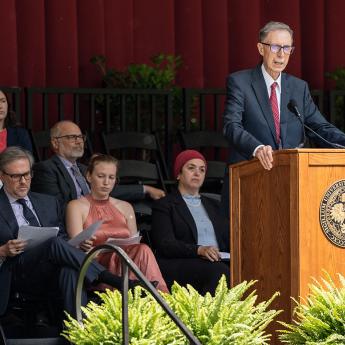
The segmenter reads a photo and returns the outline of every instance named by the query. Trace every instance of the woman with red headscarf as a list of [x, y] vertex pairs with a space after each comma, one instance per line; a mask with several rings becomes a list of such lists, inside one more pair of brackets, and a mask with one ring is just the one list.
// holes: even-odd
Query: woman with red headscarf
[[216, 200], [200, 195], [200, 189], [204, 181], [207, 168], [207, 162], [202, 154], [194, 150], [185, 150], [176, 157], [174, 168], [174, 175], [178, 182], [178, 190], [155, 202], [153, 206], [151, 238], [156, 251], [159, 266], [168, 286], [175, 281], [182, 285], [190, 284], [202, 294], [209, 292], [214, 293], [216, 287], [221, 276], [225, 274], [229, 283], [230, 273], [229, 261], [222, 260], [224, 252], [229, 253], [229, 228], [227, 219], [219, 213], [220, 203]]

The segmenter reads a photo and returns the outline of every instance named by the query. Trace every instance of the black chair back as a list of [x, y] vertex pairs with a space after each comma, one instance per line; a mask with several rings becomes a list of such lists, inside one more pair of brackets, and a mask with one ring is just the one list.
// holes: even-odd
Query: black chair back
[[168, 179], [169, 175], [167, 165], [158, 140], [157, 139], [156, 135], [147, 133], [131, 132], [113, 132], [107, 133], [103, 132], [102, 136], [105, 152], [112, 155], [121, 160], [124, 159], [132, 159], [154, 163], [158, 165], [164, 179]]

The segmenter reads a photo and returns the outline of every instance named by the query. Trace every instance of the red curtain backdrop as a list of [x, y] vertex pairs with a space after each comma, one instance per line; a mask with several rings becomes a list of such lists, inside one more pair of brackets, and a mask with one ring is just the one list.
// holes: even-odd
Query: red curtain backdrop
[[283, 1], [261, 0], [42, 0], [0, 0], [0, 38], [1, 46], [0, 69], [0, 86], [100, 87], [101, 83], [99, 74], [89, 61], [93, 55], [104, 54], [110, 66], [120, 70], [132, 62], [138, 63], [149, 62], [149, 57], [160, 52], [181, 55], [184, 63], [177, 80], [180, 85], [186, 87], [224, 87], [226, 74], [237, 70], [252, 67], [259, 62], [256, 46], [259, 29], [269, 20], [279, 20], [287, 23], [294, 29], [296, 49], [288, 67], [288, 71], [307, 80], [312, 88], [328, 88], [333, 85], [324, 77], [326, 72], [345, 65], [344, 27], [345, 0], [295, 0]]

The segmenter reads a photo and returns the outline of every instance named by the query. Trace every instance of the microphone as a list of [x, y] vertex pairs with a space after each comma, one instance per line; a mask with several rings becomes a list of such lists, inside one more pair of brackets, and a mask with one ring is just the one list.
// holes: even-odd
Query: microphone
[[299, 146], [299, 147], [303, 147], [305, 142], [306, 136], [304, 128], [308, 130], [325, 143], [333, 148], [340, 148], [344, 149], [345, 147], [343, 145], [331, 142], [324, 138], [304, 123], [301, 115], [299, 111], [297, 106], [297, 102], [293, 99], [292, 98], [288, 104], [288, 109], [294, 113], [297, 117], [301, 123], [303, 127], [303, 146]]
[[296, 115], [302, 126], [303, 132], [303, 139], [302, 143], [298, 145], [298, 148], [300, 148], [304, 147], [306, 140], [305, 125], [302, 119], [302, 117], [298, 110], [297, 103], [294, 99], [293, 100], [292, 98], [288, 104], [288, 109], [294, 113]]

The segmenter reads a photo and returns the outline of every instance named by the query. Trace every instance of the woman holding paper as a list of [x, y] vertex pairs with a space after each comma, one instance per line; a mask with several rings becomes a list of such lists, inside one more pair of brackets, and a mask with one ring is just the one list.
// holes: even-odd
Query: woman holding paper
[[224, 273], [229, 282], [230, 273], [229, 258], [224, 262], [224, 255], [229, 253], [229, 228], [227, 219], [221, 215], [219, 201], [200, 195], [200, 189], [204, 181], [207, 168], [206, 160], [202, 154], [194, 150], [185, 150], [176, 157], [174, 168], [174, 175], [178, 182], [178, 190], [155, 202], [153, 206], [151, 235], [151, 239], [157, 252], [157, 261], [169, 287], [175, 280], [181, 285], [190, 284], [201, 293], [214, 292], [220, 278]]
[[[79, 247], [85, 251], [89, 250], [94, 246], [104, 243], [110, 238], [119, 239], [128, 239], [127, 243], [137, 243], [121, 245], [127, 254], [136, 264], [139, 268], [149, 280], [157, 282], [157, 289], [168, 293], [166, 284], [162, 276], [155, 258], [151, 250], [147, 245], [139, 243], [136, 221], [134, 211], [131, 205], [124, 201], [110, 197], [109, 195], [115, 185], [117, 169], [117, 161], [113, 156], [99, 154], [93, 157], [89, 164], [86, 177], [90, 185], [91, 190], [90, 194], [77, 200], [74, 200], [69, 203], [66, 210], [66, 220], [67, 232], [71, 238], [75, 237], [82, 231], [97, 221], [103, 221], [93, 237], [83, 242]], [[110, 252], [98, 254], [97, 260], [110, 271], [115, 274], [121, 274], [121, 262], [116, 253]], [[131, 271], [129, 275], [131, 279], [137, 278]]]

